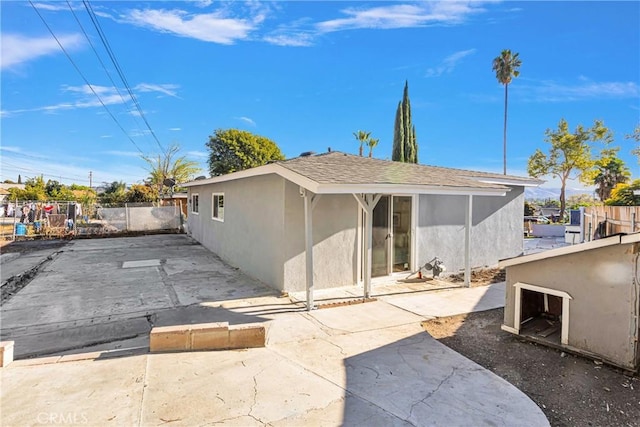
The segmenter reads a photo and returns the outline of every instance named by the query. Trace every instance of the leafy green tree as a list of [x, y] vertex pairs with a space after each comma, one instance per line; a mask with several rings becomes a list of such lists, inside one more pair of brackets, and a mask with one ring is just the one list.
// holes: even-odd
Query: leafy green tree
[[612, 189], [619, 183], [625, 183], [629, 180], [631, 175], [623, 160], [616, 155], [620, 147], [603, 150], [602, 157], [595, 161], [595, 167], [593, 173], [593, 182], [597, 187], [597, 194], [601, 201], [605, 201], [610, 197]]
[[[639, 122], [634, 129], [633, 133], [625, 135], [625, 139], [629, 139], [636, 142], [636, 143], [640, 143], [640, 124]], [[632, 151], [632, 155], [633, 153], [637, 158], [638, 156], [638, 163], [640, 163], [640, 146], [636, 146]]]
[[547, 155], [539, 149], [528, 159], [528, 172], [530, 176], [537, 178], [550, 175], [559, 178], [561, 182], [560, 205], [560, 216], [564, 216], [566, 205], [565, 189], [568, 179], [574, 179], [571, 174], [577, 171], [577, 177], [587, 185], [591, 179], [591, 172], [596, 162], [592, 159], [590, 142], [600, 141], [609, 144], [612, 139], [612, 134], [604, 125], [602, 121], [596, 120], [591, 128], [585, 129], [582, 125], [578, 125], [572, 134], [569, 130], [568, 124], [565, 119], [561, 119], [556, 130], [547, 129], [545, 133], [547, 141], [551, 146]]
[[189, 160], [185, 156], [175, 157], [181, 149], [178, 144], [172, 144], [165, 153], [157, 155], [153, 157], [145, 156], [141, 157], [147, 164], [147, 171], [150, 173], [148, 181], [154, 188], [157, 196], [165, 193], [170, 189], [164, 188], [164, 179], [173, 179], [176, 184], [184, 183], [192, 179], [201, 170], [197, 162]]
[[527, 216], [531, 216], [535, 215], [535, 206], [527, 201], [525, 201], [524, 204], [524, 215]]
[[76, 200], [75, 195], [71, 189], [55, 180], [48, 180], [45, 186], [45, 190], [47, 199], [51, 200], [66, 201], [71, 201]]
[[634, 191], [640, 191], [640, 178], [639, 180], [635, 180], [631, 183], [619, 183], [612, 189], [610, 198], [605, 201], [605, 205], [616, 206], [636, 206], [640, 205], [640, 196], [634, 195]]
[[368, 157], [371, 158], [372, 158], [373, 149], [378, 145], [379, 141], [379, 139], [373, 138], [370, 137], [367, 141], [367, 144], [369, 148], [369, 153]]
[[496, 77], [499, 83], [503, 85], [505, 89], [504, 106], [503, 148], [503, 152], [504, 174], [507, 175], [507, 117], [508, 95], [508, 87], [512, 80], [514, 78], [519, 76], [519, 68], [522, 63], [519, 57], [519, 53], [512, 53], [510, 50], [506, 49], [501, 52], [500, 56], [496, 57], [493, 61], [492, 68], [496, 73]]
[[101, 203], [109, 205], [113, 204], [117, 204], [124, 203], [126, 199], [126, 184], [121, 181], [114, 181], [110, 183], [105, 183], [105, 191], [101, 194], [99, 198]]
[[360, 130], [357, 130], [359, 131], [353, 133], [353, 134], [357, 141], [359, 141], [360, 146], [359, 147], [359, 156], [362, 157], [363, 155], [363, 147], [365, 143], [367, 143], [370, 137], [371, 132], [364, 131]]
[[20, 200], [39, 201], [46, 201], [48, 197], [46, 192], [44, 180], [42, 176], [32, 178], [28, 178], [25, 182], [25, 189], [13, 188], [7, 189], [10, 195], [10, 199], [14, 200], [16, 199]]
[[135, 184], [127, 191], [124, 199], [125, 203], [130, 203], [153, 202], [158, 199], [158, 195], [155, 187], [144, 185], [139, 184]]
[[249, 132], [236, 129], [217, 129], [213, 135], [209, 136], [209, 140], [206, 145], [210, 151], [208, 162], [211, 176], [217, 176], [239, 171], [259, 166], [264, 165], [273, 160], [284, 160], [284, 156], [275, 142], [265, 137], [253, 134]]
[[567, 206], [571, 209], [577, 209], [580, 207], [584, 207], [593, 206], [599, 204], [593, 196], [589, 194], [575, 194], [577, 195], [572, 195], [568, 197], [567, 202]]
[[394, 135], [392, 153], [392, 160], [409, 163], [418, 163], [418, 148], [415, 127], [412, 123], [411, 112], [411, 108], [408, 90], [408, 81], [406, 81], [403, 94], [403, 98], [398, 105], [394, 126]]

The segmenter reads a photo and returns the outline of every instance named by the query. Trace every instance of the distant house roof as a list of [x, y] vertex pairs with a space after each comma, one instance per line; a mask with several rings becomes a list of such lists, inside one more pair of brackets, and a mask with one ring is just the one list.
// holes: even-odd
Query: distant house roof
[[273, 163], [243, 171], [207, 179], [194, 181], [184, 184], [185, 187], [191, 187], [273, 173], [277, 174], [317, 194], [328, 193], [373, 193], [382, 192], [393, 193], [502, 195], [511, 189], [507, 185], [530, 186], [538, 186], [543, 182], [535, 179], [473, 171], [430, 166], [376, 159], [351, 155], [339, 152], [331, 152], [318, 155], [303, 156]]
[[11, 188], [25, 189], [25, 184], [9, 183], [0, 183], [0, 188], [7, 190]]

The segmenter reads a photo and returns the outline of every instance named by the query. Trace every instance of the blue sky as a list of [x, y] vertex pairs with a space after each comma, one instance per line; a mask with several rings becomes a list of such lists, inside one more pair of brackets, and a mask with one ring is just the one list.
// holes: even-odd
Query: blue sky
[[29, 2], [1, 1], [1, 180], [44, 174], [44, 178], [87, 185], [91, 170], [94, 185], [109, 181], [141, 182], [147, 174], [139, 154], [154, 155], [174, 142], [182, 147], [181, 153], [202, 164], [204, 175], [208, 175], [206, 141], [216, 128], [240, 128], [274, 139], [288, 158], [306, 151], [325, 152], [327, 148], [357, 154], [353, 131], [366, 130], [381, 141], [373, 156], [390, 159], [395, 112], [407, 79], [414, 121], [418, 138], [420, 163], [502, 173], [503, 88], [496, 80], [490, 64], [503, 48], [521, 53], [521, 74], [509, 87], [508, 173], [526, 175], [526, 160], [538, 148], [545, 150], [544, 132], [566, 117], [571, 127], [601, 119], [610, 127], [635, 178], [640, 178], [640, 167], [630, 152], [634, 144], [624, 138], [640, 121], [640, 2], [396, 2], [288, 1], [90, 2], [99, 25], [157, 141], [130, 100], [82, 1], [32, 2], [83, 75], [78, 73]]

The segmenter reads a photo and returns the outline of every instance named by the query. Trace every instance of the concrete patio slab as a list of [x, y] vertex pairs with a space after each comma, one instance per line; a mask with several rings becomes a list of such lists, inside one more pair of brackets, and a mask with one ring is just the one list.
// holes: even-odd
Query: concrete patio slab
[[407, 296], [394, 296], [382, 297], [381, 299], [390, 304], [403, 309], [422, 316], [426, 318], [445, 317], [472, 312], [481, 311], [504, 307], [505, 301], [505, 283], [501, 282], [487, 286], [483, 286], [472, 288], [463, 288], [438, 291]]
[[4, 368], [0, 373], [2, 384], [0, 395], [2, 407], [0, 414], [0, 425], [7, 426], [67, 425], [139, 425], [139, 406], [144, 388], [144, 378], [146, 366], [146, 356], [108, 360], [97, 362], [89, 361], [62, 363], [8, 369]]
[[[497, 304], [501, 286], [426, 292], [419, 285], [412, 294], [398, 295], [390, 291], [373, 302], [307, 311], [303, 304], [295, 303], [242, 274], [183, 235], [74, 241], [28, 285], [2, 308], [2, 335], [15, 337], [16, 353], [66, 354], [42, 359], [17, 360], [0, 371], [2, 408], [0, 425], [32, 425], [71, 422], [93, 425], [256, 425], [400, 426], [413, 425], [501, 425], [540, 426], [549, 425], [539, 408], [515, 387], [431, 338], [420, 325], [424, 319], [451, 311], [476, 310]], [[188, 324], [229, 321], [229, 326], [253, 323], [267, 326], [267, 347], [244, 350], [161, 354], [140, 354], [140, 350], [85, 355], [76, 353], [146, 345], [150, 327]], [[122, 269], [123, 262], [159, 259], [159, 265]], [[93, 347], [68, 351], [80, 342]], [[101, 336], [110, 342], [91, 341]]]

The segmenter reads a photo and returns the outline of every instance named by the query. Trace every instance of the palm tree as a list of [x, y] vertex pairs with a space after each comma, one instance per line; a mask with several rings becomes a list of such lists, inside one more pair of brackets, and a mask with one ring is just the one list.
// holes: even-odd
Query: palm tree
[[166, 152], [155, 157], [141, 156], [144, 161], [148, 164], [149, 177], [148, 182], [157, 189], [159, 195], [163, 194], [163, 187], [165, 179], [173, 179], [176, 184], [187, 182], [197, 173], [201, 170], [197, 162], [189, 160], [184, 156], [179, 157], [174, 159], [174, 156], [179, 152], [180, 148], [178, 144], [173, 144], [168, 148]]
[[378, 145], [379, 141], [379, 139], [371, 138], [371, 137], [367, 140], [367, 144], [369, 148], [369, 156], [367, 157], [372, 157], [373, 148], [374, 148]]
[[512, 79], [519, 76], [519, 72], [518, 70], [522, 63], [519, 57], [519, 53], [512, 54], [511, 50], [506, 49], [501, 52], [501, 55], [494, 59], [492, 68], [496, 73], [496, 77], [499, 83], [504, 85], [505, 89], [504, 108], [503, 150], [504, 174], [506, 175], [507, 171], [506, 160], [507, 134], [507, 115], [508, 85], [511, 83]]
[[356, 139], [360, 142], [359, 154], [362, 158], [363, 154], [363, 147], [364, 143], [366, 143], [370, 136], [370, 132], [363, 131], [359, 130], [359, 131], [353, 133]]
[[607, 200], [611, 195], [611, 191], [615, 188], [617, 184], [626, 183], [630, 180], [631, 175], [623, 160], [617, 157], [617, 149], [604, 150], [602, 158], [596, 161], [596, 175], [593, 180], [597, 187], [597, 193], [601, 201]]

